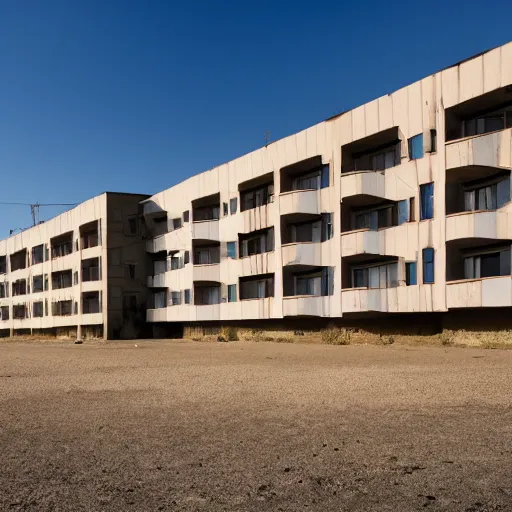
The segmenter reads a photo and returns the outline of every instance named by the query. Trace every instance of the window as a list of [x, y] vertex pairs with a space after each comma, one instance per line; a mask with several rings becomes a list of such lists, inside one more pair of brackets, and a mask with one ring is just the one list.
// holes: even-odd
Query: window
[[409, 159], [413, 160], [421, 158], [424, 156], [423, 141], [423, 134], [419, 134], [408, 139], [409, 155]]
[[373, 171], [377, 171], [384, 170], [396, 166], [399, 161], [397, 153], [397, 150], [394, 146], [393, 148], [373, 155], [370, 157], [371, 167]]
[[420, 220], [432, 219], [434, 215], [434, 206], [433, 202], [434, 196], [434, 183], [428, 183], [426, 184], [420, 185], [420, 210], [421, 208], [420, 216]]
[[370, 211], [365, 211], [355, 214], [355, 229], [369, 229], [373, 230], [393, 226], [396, 222], [396, 208], [392, 205], [391, 205]]
[[48, 291], [49, 287], [49, 283], [48, 274], [45, 274], [44, 277], [44, 291]]
[[137, 218], [133, 217], [128, 220], [129, 232], [129, 234], [133, 235], [137, 234], [138, 228]]
[[0, 319], [6, 321], [4, 320], [9, 320], [9, 306], [1, 306], [0, 309]]
[[190, 304], [191, 300], [190, 293], [190, 289], [185, 289], [184, 292], [184, 303], [186, 304]]
[[7, 271], [7, 257], [5, 256], [0, 256], [0, 274], [5, 274]]
[[312, 277], [304, 276], [299, 276], [296, 280], [296, 295], [309, 295], [320, 296], [321, 286], [321, 277], [319, 276]]
[[188, 264], [190, 261], [190, 251], [186, 250], [184, 253], [184, 264]]
[[[328, 171], [328, 165], [326, 174], [321, 170], [314, 171], [306, 174], [299, 177], [294, 180], [294, 190], [317, 190], [321, 187], [322, 183], [322, 179], [326, 179], [328, 187], [328, 180], [329, 176]], [[326, 178], [323, 178], [325, 174]]]
[[236, 249], [236, 242], [227, 242], [227, 257], [230, 258], [235, 259], [237, 258]]
[[218, 220], [220, 215], [220, 210], [219, 206], [209, 206], [205, 207], [199, 207], [194, 209], [193, 216], [193, 221], [207, 221]]
[[47, 316], [48, 316], [48, 299], [45, 299], [44, 304], [44, 315]]
[[417, 283], [417, 263], [415, 262], [406, 262], [405, 264], [406, 276], [406, 285], [409, 286], [416, 285]]
[[321, 174], [321, 188], [325, 188], [329, 187], [329, 165], [326, 165], [322, 167]]
[[434, 248], [424, 248], [422, 252], [423, 258], [423, 284], [430, 284], [434, 283]]
[[19, 280], [12, 283], [12, 296], [15, 297], [13, 296], [25, 295], [27, 292], [26, 279], [21, 279], [23, 280]]
[[390, 263], [363, 267], [357, 267], [352, 269], [352, 284], [354, 288], [369, 288], [373, 289], [398, 287], [398, 279], [397, 275], [398, 269], [397, 263]]
[[414, 222], [416, 217], [415, 216], [415, 198], [413, 197], [412, 196], [409, 200], [409, 220], [410, 222]]
[[136, 265], [134, 264], [127, 264], [127, 273], [129, 278], [131, 279], [135, 279], [136, 267]]
[[78, 273], [76, 270], [73, 274], [73, 284], [76, 285], [78, 284]]
[[195, 288], [194, 295], [195, 305], [205, 305], [220, 304], [220, 286], [199, 286]]
[[[255, 299], [260, 299], [274, 296], [274, 279], [273, 275], [261, 275], [250, 278], [240, 279], [240, 300]], [[236, 288], [235, 293], [236, 295]]]
[[184, 223], [188, 223], [189, 221], [189, 210], [183, 212], [183, 221]]
[[73, 278], [71, 269], [66, 271], [61, 271], [52, 273], [52, 289], [60, 289], [67, 288], [72, 286], [72, 280]]
[[228, 207], [228, 203], [226, 202], [224, 202], [223, 205], [223, 215], [226, 216], [228, 215], [229, 211]]
[[4, 298], [8, 297], [8, 293], [9, 287], [7, 282], [4, 282], [0, 283], [0, 298]]
[[52, 302], [52, 316], [67, 316], [73, 314], [73, 300], [66, 300], [62, 301]]
[[431, 152], [433, 153], [437, 152], [437, 132], [435, 129], [431, 129], [430, 131], [431, 139]]
[[236, 284], [231, 284], [229, 285], [228, 286], [228, 302], [236, 302], [237, 299], [236, 294]]
[[33, 293], [36, 293], [43, 292], [44, 286], [43, 275], [38, 275], [33, 277], [33, 283], [32, 287]]
[[34, 302], [33, 305], [33, 317], [43, 317], [44, 311], [43, 306], [43, 302], [41, 301], [37, 302]]
[[13, 305], [13, 318], [16, 319], [22, 319], [26, 317], [26, 309], [25, 305]]
[[464, 258], [464, 278], [469, 279], [480, 278], [497, 276], [510, 275], [511, 273], [511, 257], [510, 248], [506, 248], [497, 251], [474, 255]]
[[239, 248], [241, 258], [257, 254], [260, 254], [274, 250], [274, 228], [269, 228], [269, 229], [245, 235], [241, 235], [240, 238]]
[[274, 187], [273, 183], [254, 189], [245, 191], [240, 193], [241, 211], [245, 211], [251, 209], [268, 204], [273, 202]]
[[510, 180], [507, 178], [496, 183], [492, 183], [477, 187], [466, 187], [464, 191], [464, 211], [489, 210], [495, 210], [501, 207], [510, 201]]
[[177, 256], [172, 256], [170, 259], [170, 270], [176, 270], [180, 268], [180, 258]]
[[323, 213], [321, 214], [322, 218], [322, 236], [321, 240], [322, 242], [331, 239], [333, 235], [333, 214], [331, 213]]
[[409, 222], [410, 218], [410, 214], [409, 209], [410, 205], [409, 200], [402, 200], [398, 202], [398, 225], [405, 224], [403, 223]]
[[206, 247], [198, 248], [194, 250], [194, 265], [198, 265], [217, 264], [220, 262], [220, 254], [219, 245], [214, 247]]
[[161, 309], [166, 307], [166, 292], [164, 291], [153, 292], [153, 308], [156, 309]]
[[182, 219], [180, 218], [174, 218], [176, 219], [172, 219], [172, 226], [173, 230], [176, 230], [182, 227]]
[[172, 306], [176, 305], [180, 305], [181, 303], [181, 292], [179, 291], [172, 291], [171, 293], [171, 297], [170, 304], [168, 304]]
[[462, 131], [461, 136], [466, 137], [488, 133], [495, 131], [503, 130], [508, 127], [512, 127], [512, 111], [509, 110], [505, 111], [501, 110], [488, 113], [475, 118], [466, 120], [462, 122]]
[[236, 197], [230, 199], [230, 213], [233, 214], [237, 213], [237, 199]]
[[32, 265], [38, 264], [43, 262], [44, 260], [44, 247], [42, 244], [40, 245], [32, 248]]

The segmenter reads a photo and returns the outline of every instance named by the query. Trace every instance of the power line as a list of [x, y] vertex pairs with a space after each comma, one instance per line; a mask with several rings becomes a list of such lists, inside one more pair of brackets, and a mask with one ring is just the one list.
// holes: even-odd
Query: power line
[[30, 206], [33, 226], [40, 224], [40, 215], [39, 217], [40, 210], [39, 210], [41, 206], [47, 207], [48, 206], [75, 206], [79, 203], [46, 203], [42, 204], [38, 203], [9, 202], [4, 201], [0, 201], [0, 205], [13, 205]]

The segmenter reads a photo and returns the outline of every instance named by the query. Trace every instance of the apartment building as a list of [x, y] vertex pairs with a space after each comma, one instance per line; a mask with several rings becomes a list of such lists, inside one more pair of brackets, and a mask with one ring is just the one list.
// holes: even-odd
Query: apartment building
[[144, 333], [147, 290], [146, 280], [144, 228], [140, 211], [140, 201], [146, 199], [147, 195], [108, 193], [90, 199], [52, 219], [0, 241], [0, 335], [46, 334], [84, 337], [133, 338]]
[[146, 244], [151, 263], [148, 321], [155, 324], [182, 322], [190, 324], [303, 317], [352, 318], [394, 313], [428, 313], [512, 306], [511, 252], [512, 232], [510, 177], [512, 163], [512, 42], [443, 70], [413, 84], [191, 178], [142, 202], [146, 224], [151, 237]]

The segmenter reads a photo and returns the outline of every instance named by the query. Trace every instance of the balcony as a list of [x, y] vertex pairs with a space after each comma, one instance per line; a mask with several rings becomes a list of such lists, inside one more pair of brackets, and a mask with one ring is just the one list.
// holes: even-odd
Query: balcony
[[160, 235], [160, 236], [147, 240], [146, 245], [146, 251], [150, 253], [156, 253], [160, 252], [165, 251], [167, 246], [166, 244], [166, 240], [165, 235]]
[[309, 316], [316, 317], [330, 317], [330, 297], [326, 296], [302, 296], [294, 297], [290, 296], [288, 297], [283, 297], [283, 317], [290, 317]]
[[341, 182], [341, 199], [353, 196], [362, 195], [371, 196], [381, 198], [386, 198], [386, 186], [385, 188], [386, 179], [383, 174], [370, 171], [362, 171], [343, 175], [342, 173]]
[[162, 273], [152, 276], [148, 276], [147, 281], [147, 286], [150, 288], [167, 288], [166, 279], [166, 273]]
[[470, 238], [489, 239], [496, 239], [500, 238], [499, 233], [505, 231], [502, 229], [498, 230], [498, 218], [502, 221], [500, 224], [505, 224], [501, 227], [506, 228], [508, 215], [499, 213], [495, 211], [476, 211], [472, 212], [466, 212], [458, 213], [447, 216], [446, 221], [446, 241], [459, 240]]
[[321, 203], [320, 190], [301, 190], [297, 191], [293, 191], [281, 193], [279, 206], [281, 215], [295, 214], [300, 213], [314, 215], [318, 215], [322, 212]]
[[[389, 313], [408, 313], [424, 311], [433, 311], [432, 306], [432, 300], [428, 301], [421, 301], [420, 286], [400, 286], [400, 287], [377, 289], [360, 288], [346, 289], [342, 290], [341, 300], [343, 314], [374, 312]], [[427, 296], [427, 291], [424, 291], [423, 296]]]
[[192, 238], [197, 239], [219, 241], [219, 229], [220, 207], [220, 193], [198, 199], [192, 202], [192, 216], [193, 220], [192, 229]]
[[402, 157], [406, 155], [402, 148], [402, 144], [401, 135], [398, 127], [393, 127], [342, 146], [342, 168], [341, 170], [342, 174], [363, 171], [382, 171], [400, 165]]
[[213, 264], [193, 265], [193, 281], [220, 281], [220, 263], [211, 263]]
[[327, 266], [318, 267], [303, 265], [283, 267], [283, 299], [310, 297], [325, 297], [333, 294], [333, 290], [334, 268]]
[[159, 308], [157, 309], [147, 309], [146, 317], [148, 322], [166, 322], [167, 320], [167, 308]]
[[486, 278], [461, 280], [461, 281], [448, 282], [446, 286], [447, 304], [448, 309], [461, 308], [488, 307], [507, 307], [512, 306], [512, 280], [510, 276], [495, 276]]
[[322, 246], [321, 242], [304, 242], [302, 243], [297, 243], [287, 244], [282, 246], [282, 260], [283, 266], [303, 265], [316, 266], [322, 266], [323, 261], [325, 265], [325, 260], [329, 255], [329, 248], [326, 247], [325, 255], [323, 255]]
[[194, 221], [192, 224], [192, 238], [198, 240], [207, 240], [218, 241], [220, 240], [219, 233], [219, 220], [207, 220], [203, 221]]

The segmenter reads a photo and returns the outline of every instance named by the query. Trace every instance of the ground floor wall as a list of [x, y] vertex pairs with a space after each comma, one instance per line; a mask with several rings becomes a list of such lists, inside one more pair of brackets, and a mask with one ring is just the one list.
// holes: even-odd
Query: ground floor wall
[[104, 330], [103, 325], [99, 324], [100, 325], [85, 325], [79, 326], [75, 325], [47, 328], [35, 328], [31, 329], [27, 328], [21, 329], [0, 329], [0, 338], [16, 337], [23, 338], [44, 338], [67, 339], [102, 339], [104, 335]]
[[330, 343], [334, 344], [365, 343], [391, 344], [397, 341], [416, 343], [439, 343], [445, 345], [459, 344], [476, 345], [502, 343], [512, 344], [512, 308], [479, 309], [472, 310], [455, 310], [443, 313], [352, 315], [336, 319], [310, 318], [292, 318], [281, 320], [189, 323], [157, 324], [153, 325], [153, 334], [155, 338], [170, 337], [181, 337], [199, 340], [216, 340], [220, 341], [243, 340], [288, 342], [297, 341]]

